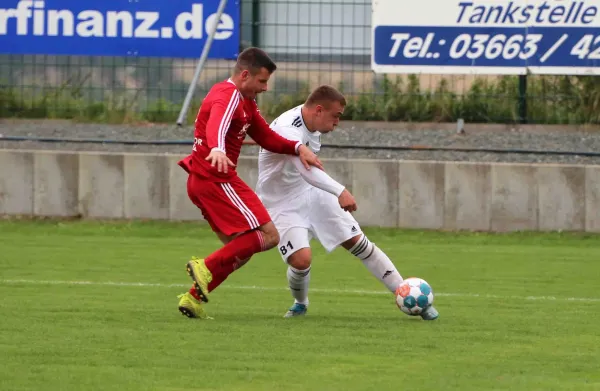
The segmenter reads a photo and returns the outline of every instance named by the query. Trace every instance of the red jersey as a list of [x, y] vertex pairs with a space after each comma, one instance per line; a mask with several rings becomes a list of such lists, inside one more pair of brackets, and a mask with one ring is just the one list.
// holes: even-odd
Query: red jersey
[[247, 134], [258, 144], [265, 149], [276, 153], [289, 154], [296, 154], [301, 143], [287, 140], [272, 130], [260, 113], [254, 99], [244, 98], [230, 79], [214, 85], [208, 93], [201, 105], [195, 123], [194, 144], [191, 156], [179, 163], [186, 171], [190, 171], [201, 177], [213, 180], [217, 182], [225, 182], [237, 174], [234, 167], [228, 167], [228, 173], [219, 172], [205, 159], [213, 148], [223, 152], [236, 166], [243, 142]]

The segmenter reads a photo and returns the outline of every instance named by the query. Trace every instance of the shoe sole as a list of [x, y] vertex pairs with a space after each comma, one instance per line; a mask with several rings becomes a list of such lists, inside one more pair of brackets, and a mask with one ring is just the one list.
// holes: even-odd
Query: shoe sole
[[196, 318], [196, 317], [193, 312], [186, 308], [186, 307], [181, 306], [179, 307], [178, 307], [180, 312], [184, 315], [189, 318]]
[[296, 312], [288, 312], [282, 317], [287, 318], [298, 317], [302, 316], [306, 316], [307, 312], [308, 311], [305, 311], [300, 313]]
[[298, 314], [290, 315], [286, 314], [282, 317], [287, 318], [299, 317], [306, 316], [306, 314], [304, 313], [302, 314]]
[[439, 318], [439, 313], [437, 316], [429, 318], [422, 317], [422, 319], [426, 321], [430, 321], [435, 320]]
[[187, 317], [192, 319], [207, 320], [212, 320], [215, 319], [209, 316], [204, 317], [196, 316], [193, 312], [188, 309], [184, 307], [179, 307], [179, 312], [180, 310], [181, 314]]
[[208, 299], [207, 295], [201, 287], [191, 265], [192, 261], [189, 261], [186, 266], [187, 274], [192, 278], [194, 286], [196, 290], [201, 301], [208, 303]]

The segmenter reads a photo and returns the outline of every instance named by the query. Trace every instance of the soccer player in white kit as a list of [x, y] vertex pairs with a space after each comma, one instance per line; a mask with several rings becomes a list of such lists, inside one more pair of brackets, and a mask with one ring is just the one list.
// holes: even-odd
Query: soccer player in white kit
[[[393, 293], [403, 279], [388, 256], [365, 236], [351, 213], [356, 210], [356, 201], [347, 189], [318, 168], [305, 169], [299, 159], [292, 156], [277, 154], [261, 149], [259, 153], [259, 175], [256, 192], [268, 211], [280, 235], [278, 250], [284, 261], [288, 264], [287, 277], [290, 290], [294, 298], [294, 303], [284, 317], [305, 316], [309, 302], [308, 295], [312, 257], [309, 243], [312, 237], [318, 240], [329, 253], [340, 245], [362, 261], [369, 271]], [[321, 135], [333, 131], [338, 124], [346, 103], [344, 96], [332, 86], [323, 85], [314, 90], [303, 104], [285, 112], [272, 122], [271, 128], [286, 139], [301, 142], [317, 154], [321, 147]], [[426, 320], [434, 320], [440, 315], [432, 305], [420, 315]]]

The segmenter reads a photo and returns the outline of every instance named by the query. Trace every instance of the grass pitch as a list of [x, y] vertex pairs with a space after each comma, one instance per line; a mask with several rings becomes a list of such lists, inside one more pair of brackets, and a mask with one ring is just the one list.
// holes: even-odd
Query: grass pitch
[[375, 390], [421, 389], [426, 390], [600, 390], [600, 236], [568, 234], [462, 234], [366, 229], [369, 238], [390, 255], [404, 277], [420, 276], [432, 284], [441, 318], [431, 323], [403, 315], [395, 306], [393, 298], [359, 262], [341, 248], [327, 255], [315, 241], [309, 314], [306, 318], [282, 319], [292, 300], [286, 287], [285, 266], [275, 250], [259, 254], [215, 291], [207, 308], [214, 321], [189, 320], [178, 313], [176, 296], [191, 286], [184, 265], [191, 255], [204, 256], [221, 245], [207, 228], [191, 224], [166, 223], [32, 222], [2, 221], [0, 225], [0, 390]]

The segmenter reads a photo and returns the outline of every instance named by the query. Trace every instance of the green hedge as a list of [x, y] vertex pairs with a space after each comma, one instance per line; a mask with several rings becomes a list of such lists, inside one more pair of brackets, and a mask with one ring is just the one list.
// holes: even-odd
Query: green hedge
[[[360, 93], [346, 93], [348, 104], [344, 116], [345, 120], [428, 122], [453, 122], [460, 118], [472, 123], [519, 123], [519, 108], [520, 103], [518, 77], [508, 76], [488, 80], [484, 78], [476, 79], [468, 90], [460, 94], [452, 91], [447, 80], [443, 79], [435, 88], [425, 90], [419, 84], [417, 76], [411, 75], [406, 78], [384, 76], [371, 90]], [[0, 118], [43, 118], [70, 119], [89, 122], [116, 123], [149, 122], [172, 123], [176, 121], [181, 104], [159, 99], [144, 105], [139, 104], [140, 96], [116, 96], [100, 101], [86, 99], [80, 88], [75, 89], [66, 87], [46, 89], [41, 93], [29, 96], [7, 87], [0, 87]], [[588, 76], [535, 76], [528, 78], [526, 101], [528, 122], [552, 124], [600, 124], [600, 77]], [[303, 102], [309, 92], [307, 88], [300, 87], [293, 93], [271, 93], [261, 100], [262, 113], [270, 119], [290, 108]], [[200, 101], [196, 100], [189, 111], [186, 123], [192, 123]]]

